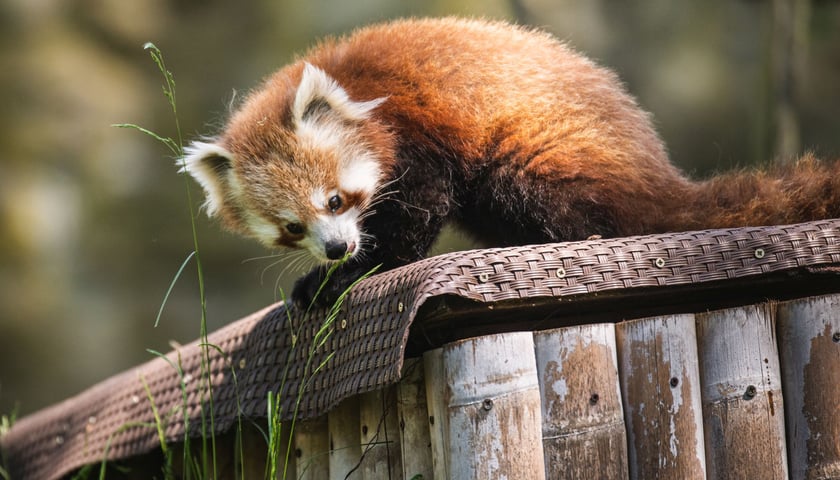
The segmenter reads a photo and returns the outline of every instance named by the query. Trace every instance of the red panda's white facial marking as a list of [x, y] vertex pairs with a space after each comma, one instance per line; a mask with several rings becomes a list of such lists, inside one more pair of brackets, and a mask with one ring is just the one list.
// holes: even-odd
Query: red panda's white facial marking
[[314, 257], [322, 261], [332, 261], [341, 259], [346, 253], [354, 254], [359, 250], [361, 233], [358, 224], [359, 210], [354, 207], [346, 210], [340, 214], [320, 214], [310, 225], [309, 231], [303, 240], [298, 244], [302, 247], [307, 248]]
[[245, 216], [244, 220], [248, 229], [255, 239], [267, 246], [272, 247], [280, 236], [280, 228], [275, 224], [265, 219], [258, 215], [248, 212]]

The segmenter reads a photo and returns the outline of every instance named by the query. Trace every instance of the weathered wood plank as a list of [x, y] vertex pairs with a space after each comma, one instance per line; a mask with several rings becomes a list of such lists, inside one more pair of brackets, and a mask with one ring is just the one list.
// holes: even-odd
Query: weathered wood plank
[[436, 479], [447, 479], [452, 478], [449, 474], [448, 411], [447, 405], [445, 376], [443, 360], [443, 347], [424, 352], [423, 357], [424, 375], [427, 404], [434, 477]]
[[614, 324], [598, 324], [537, 332], [533, 335], [542, 402], [542, 429], [546, 479], [624, 479], [628, 478], [626, 438], [618, 375]]
[[817, 479], [840, 478], [840, 295], [795, 300], [778, 306], [779, 339], [784, 385], [785, 414], [788, 427], [787, 436], [791, 479]]
[[344, 400], [328, 414], [329, 446], [330, 451], [329, 460], [329, 479], [334, 480], [358, 480], [362, 478], [360, 470], [358, 469], [362, 454], [361, 445], [359, 438], [359, 420], [360, 412], [359, 397], [355, 396]]
[[426, 404], [426, 391], [424, 383], [422, 359], [407, 359], [403, 371], [403, 377], [398, 386], [398, 408], [400, 431], [403, 477], [407, 479], [411, 479], [419, 475], [426, 480], [431, 480], [433, 476], [433, 469], [428, 410]]
[[674, 315], [649, 318], [620, 323], [616, 327], [621, 389], [624, 402], [625, 422], [628, 433], [628, 450], [630, 478], [644, 480], [656, 478], [705, 479], [706, 475], [695, 326], [693, 315]]
[[402, 479], [400, 432], [397, 408], [397, 389], [396, 384], [382, 389], [360, 395], [360, 419], [362, 455], [361, 460], [361, 471], [363, 480], [375, 480], [379, 479], [398, 480]]
[[697, 314], [697, 331], [708, 472], [711, 478], [746, 478], [779, 479], [787, 478], [787, 469], [781, 380], [775, 334], [774, 306], [770, 303]]
[[299, 480], [319, 480], [329, 478], [329, 433], [327, 415], [315, 419], [296, 423], [294, 437], [297, 478]]
[[449, 426], [448, 430], [450, 478], [465, 479], [479, 478], [544, 479], [544, 459], [541, 438], [541, 422], [539, 390], [533, 348], [533, 335], [529, 332], [501, 335], [490, 335], [449, 344], [443, 347], [443, 360], [446, 389], [443, 393], [448, 399]]

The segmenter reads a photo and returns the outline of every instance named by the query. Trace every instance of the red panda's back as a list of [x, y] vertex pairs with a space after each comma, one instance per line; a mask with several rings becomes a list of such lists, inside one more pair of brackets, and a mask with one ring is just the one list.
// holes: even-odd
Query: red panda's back
[[465, 160], [482, 158], [490, 143], [495, 151], [533, 147], [535, 151], [545, 151], [547, 143], [558, 157], [567, 157], [573, 170], [601, 155], [629, 157], [632, 163], [650, 164], [652, 168], [670, 168], [664, 149], [645, 112], [640, 109], [612, 72], [598, 66], [546, 33], [504, 23], [452, 18], [404, 20], [363, 28], [343, 40], [326, 42], [313, 49], [304, 59], [322, 68], [358, 100], [388, 97], [378, 111], [409, 136], [414, 128], [456, 139]]

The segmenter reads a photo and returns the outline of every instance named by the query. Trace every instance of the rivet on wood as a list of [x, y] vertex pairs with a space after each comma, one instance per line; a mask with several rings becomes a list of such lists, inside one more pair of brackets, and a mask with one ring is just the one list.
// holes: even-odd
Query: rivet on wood
[[654, 260], [654, 265], [658, 268], [662, 268], [665, 266], [665, 262], [664, 258], [660, 257], [659, 257]]
[[755, 248], [754, 254], [755, 258], [760, 259], [764, 257], [765, 255], [765, 251], [761, 248], [757, 248], [756, 250]]
[[746, 389], [744, 396], [747, 400], [753, 399], [756, 396], [757, 392], [757, 388], [753, 385], [749, 385]]
[[836, 343], [840, 343], [840, 332], [835, 332], [832, 337], [832, 340]]
[[493, 407], [493, 403], [492, 399], [485, 399], [482, 404], [482, 408], [487, 411], [491, 410]]
[[679, 379], [676, 377], [672, 377], [669, 382], [669, 383], [672, 388], [676, 388], [679, 384]]
[[482, 273], [478, 275], [478, 280], [482, 283], [486, 283], [489, 279], [489, 274], [487, 273]]
[[563, 278], [566, 276], [566, 272], [564, 268], [558, 268], [556, 272], [556, 276], [559, 278]]

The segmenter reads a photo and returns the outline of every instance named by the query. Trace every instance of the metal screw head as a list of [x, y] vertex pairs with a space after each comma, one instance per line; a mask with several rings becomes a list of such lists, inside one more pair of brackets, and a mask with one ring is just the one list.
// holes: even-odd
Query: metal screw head
[[835, 332], [832, 337], [833, 342], [838, 343], [840, 343], [840, 332]]
[[759, 259], [764, 258], [765, 254], [765, 253], [764, 249], [760, 248], [756, 248], [758, 249], [755, 249], [754, 254], [755, 258]]
[[487, 411], [491, 410], [493, 407], [493, 400], [491, 399], [485, 399], [482, 404], [482, 408]]
[[659, 257], [654, 260], [654, 265], [658, 268], [663, 268], [665, 265], [665, 259], [661, 257]]
[[672, 388], [676, 388], [679, 384], [679, 379], [676, 377], [672, 377], [669, 382], [669, 383]]
[[595, 405], [599, 402], [600, 398], [598, 393], [592, 393], [589, 400], [590, 405]]
[[563, 269], [562, 267], [557, 269], [556, 274], [557, 278], [563, 278], [566, 276], [566, 272], [564, 268]]
[[487, 273], [480, 273], [478, 276], [478, 278], [479, 282], [484, 283], [486, 283], [489, 279], [489, 274]]
[[746, 389], [744, 396], [747, 400], [753, 399], [757, 394], [757, 388], [753, 385], [749, 385]]

